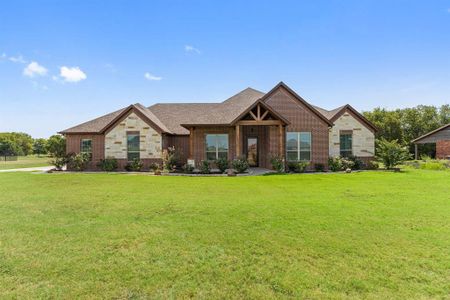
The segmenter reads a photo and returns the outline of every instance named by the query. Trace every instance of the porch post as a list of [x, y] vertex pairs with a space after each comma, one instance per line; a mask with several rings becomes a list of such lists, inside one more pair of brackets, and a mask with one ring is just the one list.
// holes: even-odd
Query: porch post
[[415, 148], [415, 160], [418, 160], [418, 144], [414, 144]]
[[240, 156], [241, 156], [241, 130], [240, 125], [236, 125], [236, 147], [235, 145], [236, 151], [236, 158]]
[[194, 139], [193, 134], [194, 134], [193, 132], [194, 128], [192, 127], [190, 127], [189, 144], [189, 155], [190, 159], [194, 159]]
[[284, 158], [285, 154], [284, 153], [284, 126], [280, 124], [279, 127], [279, 153], [280, 157]]

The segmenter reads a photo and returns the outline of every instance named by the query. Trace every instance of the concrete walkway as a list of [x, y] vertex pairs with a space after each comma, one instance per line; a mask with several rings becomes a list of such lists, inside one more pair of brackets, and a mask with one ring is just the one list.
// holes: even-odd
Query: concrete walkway
[[54, 168], [53, 166], [46, 166], [42, 167], [38, 167], [24, 168], [8, 169], [0, 170], [0, 172], [45, 172], [50, 170]]

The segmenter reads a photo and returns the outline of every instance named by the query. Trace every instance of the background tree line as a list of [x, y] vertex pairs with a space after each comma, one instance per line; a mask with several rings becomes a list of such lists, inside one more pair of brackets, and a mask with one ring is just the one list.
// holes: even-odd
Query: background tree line
[[[379, 140], [383, 138], [389, 141], [397, 140], [403, 146], [409, 147], [410, 153], [414, 153], [414, 146], [411, 141], [422, 135], [427, 133], [449, 123], [450, 123], [450, 105], [446, 104], [439, 107], [422, 105], [411, 108], [405, 108], [401, 109], [389, 110], [382, 108], [376, 108], [371, 111], [365, 112], [362, 114], [375, 125], [379, 130], [376, 134], [376, 139]], [[435, 156], [435, 145], [419, 145], [419, 150], [421, 154], [426, 154], [430, 156]]]
[[33, 139], [29, 134], [18, 132], [5, 132], [0, 134], [0, 156], [24, 156], [32, 154], [57, 156], [65, 153], [65, 138], [60, 135], [54, 135], [47, 139], [41, 138]]

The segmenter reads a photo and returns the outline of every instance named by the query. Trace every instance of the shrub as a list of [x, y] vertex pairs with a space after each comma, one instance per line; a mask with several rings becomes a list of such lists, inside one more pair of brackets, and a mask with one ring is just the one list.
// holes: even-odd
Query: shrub
[[200, 173], [205, 174], [209, 174], [211, 170], [209, 161], [206, 160], [202, 160], [199, 166]]
[[366, 169], [369, 170], [375, 170], [379, 168], [379, 166], [378, 162], [374, 161], [369, 161], [366, 166]]
[[135, 157], [132, 161], [127, 163], [125, 167], [125, 170], [130, 171], [137, 172], [141, 171], [142, 167], [143, 167], [143, 163], [140, 159], [136, 158]]
[[217, 167], [220, 171], [222, 173], [224, 173], [228, 167], [229, 163], [227, 159], [223, 157], [221, 157], [215, 161], [215, 163]]
[[69, 154], [67, 157], [67, 164], [69, 169], [77, 171], [81, 171], [85, 170], [90, 159], [90, 155], [87, 153], [79, 153], [77, 154]]
[[420, 169], [431, 170], [444, 170], [450, 167], [444, 161], [436, 160], [430, 160], [420, 164]]
[[402, 163], [410, 158], [411, 156], [407, 148], [401, 146], [396, 140], [390, 141], [384, 140], [386, 139], [382, 139], [378, 141], [377, 154], [378, 159], [382, 162], [387, 169], [392, 168]]
[[309, 162], [305, 161], [291, 161], [287, 163], [289, 171], [297, 173], [301, 173], [305, 172], [306, 169], [309, 164]]
[[328, 163], [329, 169], [333, 172], [337, 172], [342, 170], [343, 169], [342, 164], [341, 158], [339, 157], [329, 157], [328, 159]]
[[185, 166], [184, 164], [182, 168], [184, 172], [184, 173], [189, 174], [193, 173], [194, 169], [194, 168], [195, 167], [190, 164], [185, 164]]
[[64, 157], [54, 157], [48, 162], [52, 165], [55, 166], [56, 170], [62, 170], [62, 169], [68, 162], [68, 157], [66, 156], [62, 156]]
[[279, 173], [281, 173], [285, 171], [285, 167], [284, 160], [283, 158], [277, 155], [273, 155], [270, 159], [270, 162], [272, 166], [273, 170], [274, 170]]
[[324, 172], [325, 170], [325, 165], [322, 163], [315, 163], [314, 166], [315, 171], [318, 172]]
[[249, 167], [249, 165], [247, 159], [244, 157], [239, 157], [241, 158], [237, 158], [232, 161], [232, 166], [234, 170], [238, 173], [242, 173], [246, 172]]
[[347, 160], [351, 160], [349, 161], [353, 162], [353, 166], [351, 168], [354, 170], [359, 170], [364, 169], [365, 165], [363, 161], [354, 155], [352, 155], [348, 157]]
[[118, 166], [118, 163], [117, 159], [110, 157], [105, 158], [107, 159], [101, 159], [99, 163], [97, 165], [102, 171], [111, 172], [117, 170]]
[[181, 153], [174, 147], [168, 147], [167, 149], [163, 150], [162, 156], [163, 162], [163, 168], [166, 170], [172, 171], [172, 170], [176, 169], [177, 165], [179, 168]]
[[156, 163], [151, 163], [149, 166], [149, 170], [153, 172], [154, 172], [161, 167]]
[[353, 169], [355, 164], [354, 163], [352, 160], [345, 158], [341, 158], [342, 170]]

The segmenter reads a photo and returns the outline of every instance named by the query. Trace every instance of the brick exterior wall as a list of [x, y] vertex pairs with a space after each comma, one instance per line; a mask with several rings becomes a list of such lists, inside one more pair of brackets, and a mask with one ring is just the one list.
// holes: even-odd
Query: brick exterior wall
[[104, 148], [105, 142], [104, 135], [100, 134], [71, 134], [66, 136], [66, 154], [73, 153], [79, 153], [81, 146], [81, 139], [92, 139], [92, 161], [88, 163], [87, 169], [92, 170], [97, 169], [97, 163], [102, 159], [104, 159]]
[[[311, 159], [311, 169], [317, 162], [327, 166], [329, 147], [329, 131], [328, 124], [311, 111], [311, 110], [297, 99], [288, 91], [285, 88], [281, 87], [266, 99], [266, 103], [288, 120], [291, 124], [286, 127], [286, 132], [311, 132], [312, 137], [311, 140], [312, 144]], [[270, 146], [272, 149], [272, 144]]]
[[441, 159], [446, 159], [450, 157], [450, 140], [438, 140], [436, 143], [436, 158]]
[[189, 157], [195, 160], [195, 164], [198, 165], [201, 161], [206, 159], [206, 145], [205, 141], [206, 137], [206, 134], [228, 134], [228, 139], [229, 144], [228, 157], [229, 161], [235, 157], [235, 139], [235, 127], [215, 126], [206, 126], [204, 127], [194, 127], [192, 133], [193, 153], [190, 153]]

